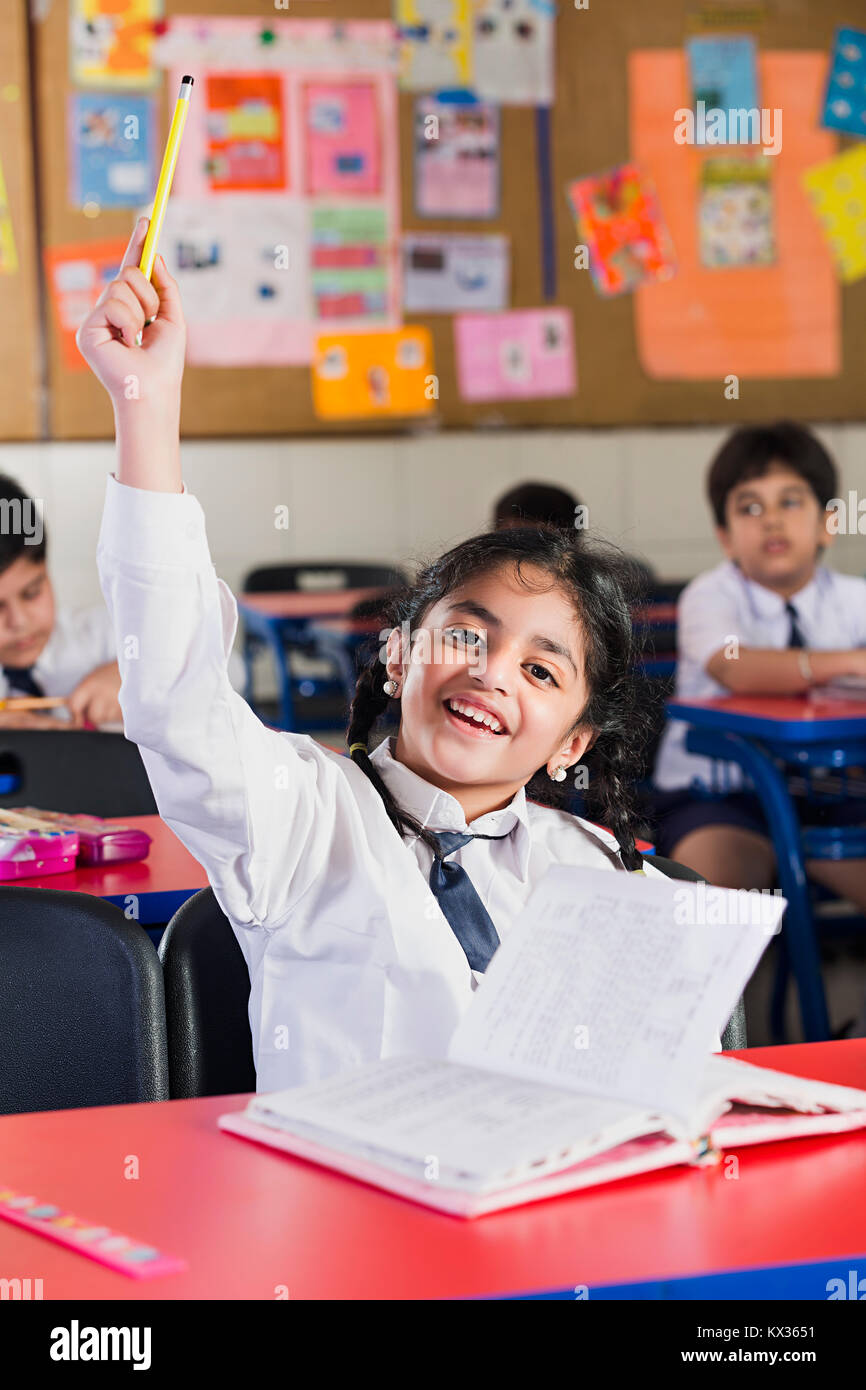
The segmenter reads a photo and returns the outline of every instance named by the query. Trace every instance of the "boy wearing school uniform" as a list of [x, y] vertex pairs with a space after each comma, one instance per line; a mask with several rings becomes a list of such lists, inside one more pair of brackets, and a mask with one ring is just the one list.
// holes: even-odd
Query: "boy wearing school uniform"
[[64, 719], [80, 726], [85, 720], [94, 725], [123, 720], [119, 702], [120, 676], [115, 655], [115, 641], [110, 616], [104, 603], [74, 612], [58, 606], [46, 564], [46, 540], [40, 507], [10, 478], [0, 474], [0, 503], [4, 524], [0, 533], [0, 696], [63, 696], [68, 703], [56, 711], [0, 710], [0, 728], [62, 728]]
[[[676, 695], [684, 699], [703, 699], [733, 694], [800, 695], [845, 675], [866, 676], [866, 579], [834, 572], [821, 562], [835, 535], [828, 525], [828, 505], [839, 493], [835, 465], [816, 437], [803, 427], [785, 422], [773, 426], [738, 429], [728, 438], [710, 467], [707, 484], [719, 541], [727, 559], [689, 584], [679, 599]], [[772, 887], [776, 870], [771, 840], [758, 798], [744, 787], [741, 770], [735, 764], [716, 764], [685, 749], [686, 723], [672, 720], [665, 731], [656, 763], [654, 807], [658, 850], [700, 872], [710, 883], [731, 888]], [[866, 860], [806, 861], [809, 877], [866, 910]], [[866, 803], [853, 801], [832, 812], [832, 820], [866, 821]], [[798, 808], [802, 817], [822, 819], [805, 801]]]

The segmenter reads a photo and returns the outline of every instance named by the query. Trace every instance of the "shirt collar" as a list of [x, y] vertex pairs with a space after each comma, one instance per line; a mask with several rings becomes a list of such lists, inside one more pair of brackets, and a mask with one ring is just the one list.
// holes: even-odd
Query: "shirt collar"
[[765, 619], [775, 618], [784, 613], [788, 602], [793, 604], [799, 615], [807, 619], [814, 617], [821, 592], [827, 581], [827, 573], [819, 564], [812, 579], [800, 590], [789, 599], [785, 599], [778, 593], [746, 577], [734, 562], [730, 562], [745, 588], [751, 605], [758, 616]]
[[507, 806], [480, 816], [468, 824], [462, 807], [455, 797], [430, 783], [396, 759], [394, 754], [395, 740], [393, 735], [386, 737], [370, 755], [371, 760], [388, 788], [403, 809], [434, 830], [448, 830], [506, 837], [513, 829], [515, 848], [520, 861], [521, 872], [525, 878], [531, 844], [529, 810], [524, 787], [519, 789]]

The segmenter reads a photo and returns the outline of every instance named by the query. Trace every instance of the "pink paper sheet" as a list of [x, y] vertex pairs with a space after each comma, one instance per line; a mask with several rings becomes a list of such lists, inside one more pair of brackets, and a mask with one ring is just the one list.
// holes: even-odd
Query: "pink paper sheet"
[[458, 386], [462, 400], [481, 401], [569, 396], [576, 392], [577, 382], [572, 313], [564, 308], [516, 310], [500, 314], [467, 314], [456, 317], [454, 323]]

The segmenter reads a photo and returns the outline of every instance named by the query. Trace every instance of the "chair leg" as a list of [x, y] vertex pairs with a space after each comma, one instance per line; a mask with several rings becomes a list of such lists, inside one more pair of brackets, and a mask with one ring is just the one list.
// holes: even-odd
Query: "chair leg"
[[784, 936], [780, 935], [777, 942], [777, 954], [770, 1003], [770, 1020], [771, 1036], [774, 1044], [784, 1044], [788, 1041], [786, 1026], [786, 1006], [790, 973], [790, 966]]

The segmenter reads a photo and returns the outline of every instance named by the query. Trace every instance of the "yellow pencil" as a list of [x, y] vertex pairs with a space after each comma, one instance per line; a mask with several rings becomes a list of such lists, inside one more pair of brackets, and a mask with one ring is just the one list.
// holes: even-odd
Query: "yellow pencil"
[[192, 76], [184, 75], [182, 81], [170, 128], [160, 173], [148, 230], [142, 252], [139, 268], [147, 278], [151, 278], [157, 246], [163, 223], [194, 80]]

